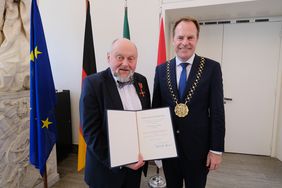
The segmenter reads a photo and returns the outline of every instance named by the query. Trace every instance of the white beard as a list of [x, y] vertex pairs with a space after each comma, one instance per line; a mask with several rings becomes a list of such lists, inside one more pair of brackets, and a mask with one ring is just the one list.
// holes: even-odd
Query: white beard
[[126, 77], [121, 77], [118, 72], [114, 72], [114, 74], [113, 74], [116, 79], [118, 80], [116, 81], [123, 82], [127, 82], [133, 80], [133, 73], [134, 75], [133, 71], [130, 70], [130, 72], [128, 76]]

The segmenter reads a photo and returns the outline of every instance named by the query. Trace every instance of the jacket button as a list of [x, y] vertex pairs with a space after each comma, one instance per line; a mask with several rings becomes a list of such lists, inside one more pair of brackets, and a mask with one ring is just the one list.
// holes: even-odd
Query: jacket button
[[175, 132], [178, 134], [181, 132], [178, 130]]

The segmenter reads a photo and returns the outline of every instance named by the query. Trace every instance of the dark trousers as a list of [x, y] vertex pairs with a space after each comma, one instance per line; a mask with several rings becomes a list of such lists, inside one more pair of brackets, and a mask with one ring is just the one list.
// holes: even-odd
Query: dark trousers
[[136, 170], [127, 169], [127, 173], [126, 174], [122, 185], [121, 188], [140, 188], [141, 176], [142, 172], [141, 170], [135, 171]]
[[182, 188], [183, 186], [183, 179], [185, 182], [185, 188], [205, 188], [207, 177], [208, 172], [208, 168], [206, 166], [206, 160], [189, 160], [185, 159], [182, 157], [177, 157], [179, 158], [174, 158], [162, 160], [163, 162], [163, 167], [167, 185], [167, 188]]
[[118, 176], [117, 175], [113, 175], [116, 177], [108, 177], [108, 181], [102, 180], [101, 181], [99, 186], [98, 187], [94, 186], [89, 186], [89, 188], [140, 188], [141, 176], [142, 170], [140, 169], [136, 171], [124, 167], [124, 168]]

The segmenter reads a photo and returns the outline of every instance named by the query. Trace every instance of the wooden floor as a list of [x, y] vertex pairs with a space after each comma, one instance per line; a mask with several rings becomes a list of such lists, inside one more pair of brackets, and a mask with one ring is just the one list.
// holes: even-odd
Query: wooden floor
[[[220, 169], [216, 171], [209, 173], [208, 177], [207, 188], [282, 188], [282, 162], [277, 159], [269, 157], [263, 156], [259, 156], [236, 154], [225, 153], [223, 157], [223, 163]], [[77, 155], [71, 154], [65, 160], [58, 164], [58, 171], [60, 175], [60, 180], [51, 188], [81, 188], [88, 187], [85, 183], [83, 179], [83, 172], [77, 173], [76, 169], [77, 161]], [[156, 167], [152, 165], [149, 165], [148, 178], [142, 177], [142, 183], [141, 188], [148, 188], [148, 179], [152, 176], [156, 174]], [[162, 169], [159, 174], [163, 175]]]

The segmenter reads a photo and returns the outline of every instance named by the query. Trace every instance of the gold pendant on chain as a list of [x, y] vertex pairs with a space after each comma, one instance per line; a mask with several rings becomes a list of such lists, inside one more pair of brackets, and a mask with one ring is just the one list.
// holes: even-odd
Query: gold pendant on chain
[[175, 114], [179, 117], [184, 117], [188, 115], [189, 110], [187, 105], [183, 103], [179, 103], [175, 106], [174, 110]]

